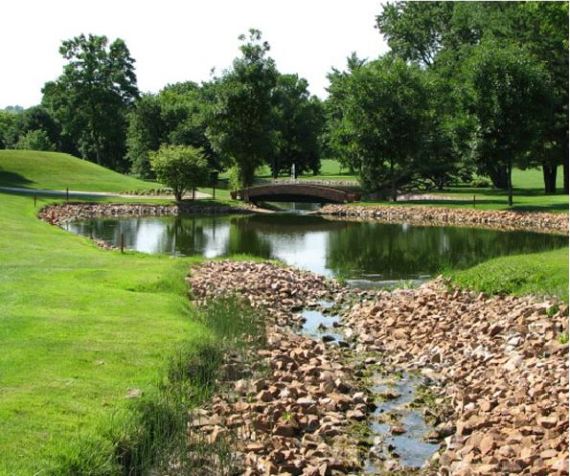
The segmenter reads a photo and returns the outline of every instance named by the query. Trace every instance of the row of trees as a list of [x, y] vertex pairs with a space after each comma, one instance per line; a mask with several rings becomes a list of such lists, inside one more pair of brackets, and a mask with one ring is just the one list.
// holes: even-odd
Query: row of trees
[[251, 30], [248, 36], [242, 36], [241, 54], [223, 74], [199, 85], [190, 81], [167, 86], [157, 94], [139, 94], [134, 69], [134, 61], [122, 39], [109, 44], [105, 36], [82, 35], [63, 43], [59, 53], [68, 61], [60, 78], [44, 85], [42, 105], [21, 112], [3, 111], [0, 115], [0, 148], [26, 147], [43, 150], [57, 150], [76, 154], [86, 159], [122, 172], [130, 171], [142, 177], [154, 177], [156, 173], [151, 164], [151, 155], [162, 146], [187, 146], [199, 150], [213, 172], [232, 168], [236, 186], [251, 184], [257, 167], [267, 163], [275, 177], [295, 164], [297, 173], [320, 170], [320, 140], [325, 120], [322, 102], [309, 94], [307, 81], [294, 74], [281, 74], [268, 54], [270, 45], [262, 41], [260, 31]]
[[380, 59], [368, 62], [351, 56], [346, 72], [334, 71], [330, 74], [330, 97], [327, 102], [329, 142], [338, 157], [359, 174], [363, 186], [370, 192], [383, 191], [396, 197], [396, 190], [427, 181], [441, 187], [459, 175], [470, 175], [475, 171], [490, 178], [496, 187], [509, 190], [509, 200], [512, 204], [511, 169], [543, 166], [546, 193], [555, 192], [556, 174], [559, 164], [564, 167], [564, 190], [568, 193], [568, 4], [539, 2], [396, 2], [386, 4], [377, 19], [378, 28], [388, 41], [391, 51]]
[[490, 178], [496, 187], [512, 191], [512, 168], [543, 167], [546, 193], [555, 192], [557, 167], [564, 167], [564, 189], [568, 193], [568, 2], [408, 2], [400, 1], [384, 5], [376, 24], [388, 42], [391, 52], [370, 62], [351, 55], [345, 71], [331, 70], [329, 96], [324, 102], [309, 94], [307, 81], [292, 74], [280, 74], [259, 31], [253, 30], [241, 38], [240, 54], [226, 71], [201, 84], [190, 82], [171, 84], [156, 94], [139, 94], [134, 69], [134, 61], [122, 39], [109, 43], [105, 37], [83, 35], [63, 43], [59, 51], [67, 62], [60, 78], [44, 85], [42, 105], [23, 111], [0, 112], [0, 146], [66, 151], [117, 170], [147, 177], [156, 176], [150, 160], [161, 147], [180, 146], [196, 148], [211, 172], [231, 169], [235, 187], [251, 184], [258, 166], [268, 164], [274, 177], [294, 166], [297, 173], [318, 172], [321, 154], [337, 159], [357, 174], [365, 191], [395, 198], [401, 189], [427, 186], [440, 188], [458, 179], [466, 181], [476, 173]]

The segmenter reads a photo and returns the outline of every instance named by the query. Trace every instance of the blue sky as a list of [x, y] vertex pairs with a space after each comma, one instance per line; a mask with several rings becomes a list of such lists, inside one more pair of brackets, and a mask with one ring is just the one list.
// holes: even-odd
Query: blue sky
[[324, 98], [327, 84], [326, 75], [332, 66], [343, 69], [348, 54], [355, 50], [360, 57], [374, 58], [386, 51], [387, 47], [378, 31], [374, 28], [375, 16], [380, 12], [381, 2], [374, 0], [339, 1], [335, 0], [171, 0], [151, 1], [115, 0], [20, 0], [2, 2], [0, 9], [2, 24], [0, 31], [0, 62], [3, 72], [0, 76], [0, 108], [17, 104], [27, 107], [41, 102], [41, 87], [46, 81], [55, 79], [61, 72], [63, 61], [57, 52], [61, 41], [83, 33], [105, 34], [111, 39], [120, 37], [125, 40], [136, 62], [139, 89], [154, 92], [169, 83], [188, 80], [199, 81], [207, 80], [213, 67], [220, 71], [227, 67], [238, 53], [238, 36], [252, 27], [260, 29], [271, 46], [271, 55], [282, 73], [299, 73], [309, 81], [311, 92]]

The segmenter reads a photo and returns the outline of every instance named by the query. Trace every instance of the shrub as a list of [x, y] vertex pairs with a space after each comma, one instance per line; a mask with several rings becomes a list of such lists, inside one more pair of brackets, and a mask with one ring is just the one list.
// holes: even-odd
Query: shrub
[[492, 186], [492, 184], [490, 180], [484, 177], [474, 177], [471, 181], [470, 186], [476, 188], [488, 188]]
[[19, 138], [18, 142], [16, 145], [17, 149], [31, 150], [42, 151], [55, 151], [55, 146], [50, 140], [48, 135], [45, 131], [41, 129], [31, 130]]
[[150, 158], [151, 167], [156, 174], [158, 180], [172, 189], [177, 201], [181, 201], [185, 192], [199, 186], [207, 183], [209, 175], [207, 161], [201, 150], [190, 146], [183, 146], [167, 145], [162, 147], [156, 152], [151, 153]]

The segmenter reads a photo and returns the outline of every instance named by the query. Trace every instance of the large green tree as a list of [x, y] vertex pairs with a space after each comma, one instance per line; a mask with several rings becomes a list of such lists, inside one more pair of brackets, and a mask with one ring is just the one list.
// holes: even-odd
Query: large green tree
[[307, 81], [295, 74], [279, 75], [276, 86], [273, 91], [274, 109], [274, 127], [277, 133], [277, 146], [269, 161], [272, 173], [275, 178], [283, 171], [288, 172], [294, 164], [296, 175], [309, 171], [318, 173], [320, 166], [320, 137], [324, 124], [324, 113], [320, 99], [309, 94]]
[[344, 139], [351, 149], [350, 158], [354, 161], [353, 168], [358, 171], [362, 186], [368, 192], [388, 192], [392, 199], [397, 200], [398, 189], [411, 183], [418, 171], [417, 161], [424, 137], [425, 125], [427, 114], [427, 92], [422, 72], [418, 67], [408, 64], [400, 59], [387, 56], [380, 59], [354, 68], [350, 75], [338, 76], [340, 83], [331, 85], [341, 99], [339, 108], [342, 112], [341, 127]]
[[548, 121], [552, 111], [551, 106], [552, 102], [548, 75], [540, 64], [523, 49], [515, 45], [503, 45], [492, 42], [488, 42], [475, 49], [472, 57], [466, 64], [471, 98], [470, 107], [474, 116], [477, 120], [476, 137], [477, 161], [487, 167], [497, 164], [505, 168], [507, 175], [507, 185], [509, 206], [513, 204], [513, 196], [511, 174], [514, 166], [525, 167], [532, 163], [532, 153], [548, 126]]
[[209, 84], [200, 86], [192, 82], [184, 82], [166, 86], [157, 94], [144, 94], [137, 101], [129, 115], [129, 124], [127, 138], [128, 158], [132, 165], [132, 171], [143, 177], [152, 177], [153, 173], [149, 163], [149, 152], [158, 150], [161, 144], [184, 145], [201, 148], [212, 170], [221, 170], [222, 166], [219, 157], [212, 148], [210, 142], [206, 136], [206, 120], [208, 108], [211, 100], [208, 94]]
[[[450, 83], [463, 81], [461, 74], [461, 66], [481, 43], [492, 41], [513, 43], [525, 48], [538, 61], [543, 63], [549, 76], [553, 103], [553, 111], [550, 127], [536, 140], [533, 155], [533, 165], [542, 165], [544, 173], [545, 192], [555, 192], [556, 170], [561, 163], [564, 168], [564, 190], [568, 192], [568, 2], [419, 2], [397, 1], [386, 3], [377, 19], [377, 26], [386, 39], [393, 53], [405, 59], [439, 71]], [[507, 172], [504, 165], [495, 162], [485, 171], [497, 187], [507, 188]]]
[[239, 186], [247, 186], [253, 183], [255, 169], [274, 154], [276, 143], [276, 135], [272, 122], [273, 107], [272, 100], [272, 91], [276, 84], [278, 75], [274, 61], [268, 56], [269, 44], [261, 40], [261, 32], [251, 29], [248, 36], [239, 36], [242, 43], [240, 49], [241, 55], [234, 60], [232, 67], [216, 80], [214, 85], [215, 97], [207, 122], [208, 126], [207, 133], [214, 150], [231, 161], [237, 169]]
[[83, 158], [120, 170], [127, 169], [125, 140], [127, 124], [126, 114], [139, 93], [137, 88], [134, 62], [124, 41], [119, 38], [110, 44], [105, 36], [81, 35], [61, 43], [60, 53], [67, 62], [64, 67], [63, 74], [54, 82], [47, 83], [43, 89], [43, 104], [61, 125], [62, 133], [73, 141]]

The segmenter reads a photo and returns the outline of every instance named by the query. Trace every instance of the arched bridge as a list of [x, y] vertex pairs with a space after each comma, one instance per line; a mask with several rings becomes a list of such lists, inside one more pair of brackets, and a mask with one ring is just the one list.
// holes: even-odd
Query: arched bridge
[[296, 183], [274, 183], [263, 185], [253, 186], [240, 190], [231, 193], [232, 198], [252, 202], [307, 202], [330, 203], [343, 203], [356, 201], [360, 200], [360, 194], [336, 188], [319, 185]]

